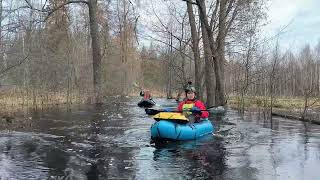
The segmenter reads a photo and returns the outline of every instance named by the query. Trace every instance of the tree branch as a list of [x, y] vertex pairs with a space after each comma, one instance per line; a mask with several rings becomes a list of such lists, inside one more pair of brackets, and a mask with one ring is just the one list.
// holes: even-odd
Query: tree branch
[[27, 6], [24, 6], [30, 9], [45, 13], [48, 13], [46, 18], [42, 21], [46, 21], [50, 16], [52, 14], [56, 11], [65, 6], [65, 5], [79, 3], [87, 4], [88, 6], [88, 1], [82, 0], [71, 0], [67, 1], [64, 3], [53, 9], [45, 9], [45, 5], [47, 2], [46, 0], [45, 4], [44, 4], [41, 9], [36, 8], [28, 1], [30, 0], [25, 0], [25, 1], [27, 4]]
[[[234, 9], [234, 10], [230, 19], [229, 22], [227, 22], [226, 32], [230, 32], [229, 31], [233, 22], [238, 14], [239, 3], [237, 3], [235, 8]], [[228, 9], [227, 10], [227, 14], [226, 14], [227, 16], [230, 12], [232, 8], [233, 3], [234, 4], [233, 2], [235, 1], [232, 1], [229, 5]]]
[[181, 0], [186, 2], [189, 3], [196, 5], [199, 5], [197, 3], [190, 0]]
[[[153, 8], [153, 10], [154, 14], [160, 23], [162, 27], [167, 31], [164, 31], [170, 33], [170, 35], [179, 41], [181, 41], [186, 44], [189, 42], [186, 42], [172, 33], [172, 31], [170, 31], [170, 29], [165, 25], [164, 24], [161, 19], [154, 10]], [[159, 28], [160, 30], [160, 27]]]
[[219, 6], [220, 1], [218, 0], [216, 2], [215, 8], [213, 12], [211, 17], [210, 26], [213, 32], [215, 26], [213, 25], [216, 24], [217, 11]]
[[181, 53], [191, 60], [193, 60], [193, 58], [187, 54], [183, 52], [180, 51], [180, 49], [170, 45], [170, 44], [161, 40], [155, 38], [149, 35], [147, 35], [149, 38], [164, 44], [167, 45], [171, 46], [172, 48]]
[[29, 55], [24, 58], [24, 59], [19, 62], [4, 69], [0, 71], [0, 77], [3, 77], [3, 75], [13, 68], [19, 66], [20, 65], [28, 59]]

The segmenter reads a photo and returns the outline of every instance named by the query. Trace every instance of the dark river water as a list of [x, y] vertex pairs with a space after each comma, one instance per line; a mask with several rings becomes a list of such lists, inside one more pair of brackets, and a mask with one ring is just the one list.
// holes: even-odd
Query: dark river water
[[[50, 108], [50, 110], [34, 112], [30, 115], [33, 123], [32, 132], [0, 130], [0, 179], [104, 179], [220, 179], [242, 179], [246, 180], [257, 179], [261, 180], [280, 179], [315, 180], [320, 178], [320, 126], [281, 118], [274, 118], [272, 122], [268, 120], [262, 120], [256, 112], [242, 117], [235, 110], [229, 110], [224, 117], [211, 117], [210, 119], [216, 127], [216, 133], [195, 141], [179, 142], [151, 142], [150, 135], [150, 127], [154, 120], [146, 115], [143, 109], [137, 107], [138, 98], [125, 98], [121, 99], [110, 99], [107, 104], [97, 107], [93, 105], [84, 105], [73, 107], [70, 112], [63, 107]], [[178, 106], [175, 102], [162, 99], [154, 99], [161, 106]]]

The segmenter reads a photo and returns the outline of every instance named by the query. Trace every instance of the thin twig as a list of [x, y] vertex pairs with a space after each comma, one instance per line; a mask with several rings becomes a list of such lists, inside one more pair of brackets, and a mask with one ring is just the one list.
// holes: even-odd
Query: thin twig
[[22, 60], [17, 63], [6, 68], [0, 71], [0, 78], [4, 76], [3, 75], [13, 68], [14, 68], [20, 65], [28, 59], [29, 55], [27, 56]]

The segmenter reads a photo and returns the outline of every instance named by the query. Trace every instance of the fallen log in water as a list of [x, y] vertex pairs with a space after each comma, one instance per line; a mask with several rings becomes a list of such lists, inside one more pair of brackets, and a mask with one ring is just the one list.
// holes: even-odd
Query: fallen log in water
[[274, 116], [282, 117], [290, 119], [295, 119], [300, 121], [309, 122], [311, 123], [320, 125], [320, 120], [316, 120], [308, 118], [304, 118], [297, 116], [285, 114], [272, 112], [274, 113], [271, 114]]

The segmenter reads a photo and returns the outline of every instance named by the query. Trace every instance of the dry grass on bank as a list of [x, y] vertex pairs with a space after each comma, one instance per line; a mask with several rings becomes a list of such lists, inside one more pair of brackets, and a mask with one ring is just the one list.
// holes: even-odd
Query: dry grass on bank
[[8, 90], [0, 89], [0, 112], [2, 112], [6, 111], [6, 112], [11, 109], [18, 109], [23, 106], [30, 107], [37, 107], [54, 105], [65, 104], [69, 103], [70, 104], [79, 104], [92, 103], [94, 98], [86, 93], [82, 93], [80, 94], [79, 92], [73, 93], [68, 97], [67, 93], [65, 92], [51, 92], [41, 93], [35, 92], [36, 96], [33, 96], [32, 92], [29, 92], [28, 94], [24, 91], [13, 89]]
[[[299, 98], [298, 97], [292, 98], [286, 97], [283, 97], [279, 98], [275, 98], [273, 103], [273, 107], [275, 108], [282, 109], [303, 109], [305, 101], [304, 101], [303, 97]], [[264, 97], [256, 96], [246, 96], [248, 97], [244, 97], [244, 106], [247, 108], [252, 108], [263, 107], [264, 105]], [[228, 104], [232, 107], [238, 107], [240, 98], [239, 96], [233, 96], [228, 98]], [[314, 109], [320, 109], [320, 101], [317, 101], [316, 103], [312, 105], [313, 110]], [[312, 98], [311, 98], [307, 101], [312, 102], [316, 101], [318, 99]], [[269, 107], [270, 105], [270, 97], [268, 100], [267, 106]]]
[[[166, 93], [165, 91], [161, 91], [157, 90], [148, 89], [150, 92], [152, 96], [153, 97], [164, 98], [166, 97]], [[140, 96], [139, 93], [140, 95], [140, 90], [134, 90], [132, 91], [127, 95], [133, 97]], [[175, 93], [173, 97], [176, 97]]]
[[[66, 92], [52, 92], [40, 93], [36, 92], [36, 95], [34, 99], [31, 91], [27, 97], [27, 93], [21, 90], [17, 89], [8, 89], [0, 88], [0, 114], [21, 111], [24, 107], [31, 108], [45, 108], [54, 105], [68, 104], [68, 97]], [[89, 93], [85, 93], [73, 92], [69, 97], [69, 104], [90, 104], [94, 103], [94, 99], [93, 95]], [[162, 91], [149, 89], [153, 97], [159, 97], [161, 98], [166, 97], [166, 93]], [[140, 90], [133, 90], [127, 95], [130, 96], [135, 97], [139, 96]], [[120, 96], [120, 92], [119, 94], [111, 94], [111, 96]]]

